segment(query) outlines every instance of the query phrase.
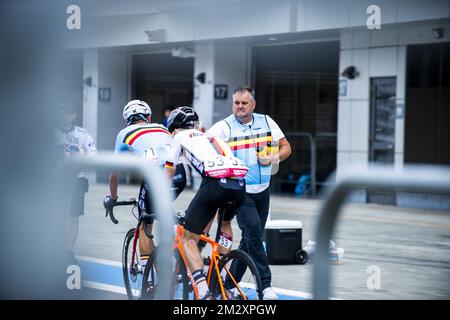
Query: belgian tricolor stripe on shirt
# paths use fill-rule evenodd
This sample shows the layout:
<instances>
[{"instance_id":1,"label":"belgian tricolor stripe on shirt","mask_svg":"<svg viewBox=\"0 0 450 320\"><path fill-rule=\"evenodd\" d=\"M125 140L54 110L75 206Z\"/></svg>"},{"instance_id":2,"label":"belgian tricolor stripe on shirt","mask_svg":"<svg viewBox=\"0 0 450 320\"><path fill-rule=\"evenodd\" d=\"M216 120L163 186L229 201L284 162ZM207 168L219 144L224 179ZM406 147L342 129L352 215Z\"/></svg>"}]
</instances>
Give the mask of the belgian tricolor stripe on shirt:
<instances>
[{"instance_id":1,"label":"belgian tricolor stripe on shirt","mask_svg":"<svg viewBox=\"0 0 450 320\"><path fill-rule=\"evenodd\" d=\"M168 131L162 128L158 127L153 127L155 128L149 127L143 127L131 131L126 135L123 141L125 143L128 145L132 145L136 139L145 134L152 133L164 133L170 135L171 135Z\"/></svg>"},{"instance_id":2,"label":"belgian tricolor stripe on shirt","mask_svg":"<svg viewBox=\"0 0 450 320\"><path fill-rule=\"evenodd\" d=\"M270 131L269 133L261 134L256 134L251 136L235 137L228 141L228 144L232 150L245 149L261 146L263 146L267 145L267 143L272 141L272 137Z\"/></svg>"}]
</instances>

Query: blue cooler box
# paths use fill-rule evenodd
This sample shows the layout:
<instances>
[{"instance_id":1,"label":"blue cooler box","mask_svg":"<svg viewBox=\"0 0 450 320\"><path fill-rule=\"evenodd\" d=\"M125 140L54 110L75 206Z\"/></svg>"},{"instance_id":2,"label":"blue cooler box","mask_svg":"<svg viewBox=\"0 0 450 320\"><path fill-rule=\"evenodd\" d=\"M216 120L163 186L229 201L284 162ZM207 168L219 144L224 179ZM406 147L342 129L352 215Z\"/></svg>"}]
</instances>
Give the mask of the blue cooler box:
<instances>
[{"instance_id":1,"label":"blue cooler box","mask_svg":"<svg viewBox=\"0 0 450 320\"><path fill-rule=\"evenodd\" d=\"M304 264L307 260L307 253L302 250L302 224L300 221L284 220L272 220L267 222L264 232L263 237L264 244L269 264L295 264L293 263Z\"/></svg>"}]
</instances>

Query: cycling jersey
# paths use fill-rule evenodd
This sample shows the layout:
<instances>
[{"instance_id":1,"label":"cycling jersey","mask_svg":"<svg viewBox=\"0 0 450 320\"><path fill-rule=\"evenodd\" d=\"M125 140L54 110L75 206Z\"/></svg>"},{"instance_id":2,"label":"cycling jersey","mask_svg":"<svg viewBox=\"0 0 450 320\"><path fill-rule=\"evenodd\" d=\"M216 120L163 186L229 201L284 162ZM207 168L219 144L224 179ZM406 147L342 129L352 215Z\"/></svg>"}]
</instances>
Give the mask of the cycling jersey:
<instances>
[{"instance_id":1,"label":"cycling jersey","mask_svg":"<svg viewBox=\"0 0 450 320\"><path fill-rule=\"evenodd\" d=\"M137 124L128 126L120 131L117 136L115 147L115 153L126 152L130 152L136 155L141 156L149 160L153 160L157 162L157 164L163 166L166 161L172 140L171 135L166 128L159 124Z\"/></svg>"},{"instance_id":2,"label":"cycling jersey","mask_svg":"<svg viewBox=\"0 0 450 320\"><path fill-rule=\"evenodd\" d=\"M79 153L91 153L96 151L95 143L92 138L89 134L85 129L78 126L74 126L72 130L65 132L57 128L56 131L56 137L58 145L62 148L65 161L67 160L73 155Z\"/></svg>"},{"instance_id":3,"label":"cycling jersey","mask_svg":"<svg viewBox=\"0 0 450 320\"><path fill-rule=\"evenodd\" d=\"M147 160L155 161L158 165L163 166L166 162L172 141L172 137L165 127L159 124L154 123L152 124L136 124L128 126L123 129L118 133L115 146L115 153L130 152L135 155L142 157ZM155 218L144 213L151 214L152 208L146 205L151 201L146 183L142 183L140 188L138 206L139 212L139 216L144 218L145 223L152 224ZM172 180L172 186L177 188L176 197L183 191L186 183L186 179L184 169L182 165L176 167L176 172Z\"/></svg>"},{"instance_id":4,"label":"cycling jersey","mask_svg":"<svg viewBox=\"0 0 450 320\"><path fill-rule=\"evenodd\" d=\"M171 168L178 164L181 158L182 158L204 177L219 178L244 178L248 170L243 161L234 156L229 146L220 138L209 136L195 129L189 129L178 132L174 137L171 150L165 166Z\"/></svg>"}]
</instances>

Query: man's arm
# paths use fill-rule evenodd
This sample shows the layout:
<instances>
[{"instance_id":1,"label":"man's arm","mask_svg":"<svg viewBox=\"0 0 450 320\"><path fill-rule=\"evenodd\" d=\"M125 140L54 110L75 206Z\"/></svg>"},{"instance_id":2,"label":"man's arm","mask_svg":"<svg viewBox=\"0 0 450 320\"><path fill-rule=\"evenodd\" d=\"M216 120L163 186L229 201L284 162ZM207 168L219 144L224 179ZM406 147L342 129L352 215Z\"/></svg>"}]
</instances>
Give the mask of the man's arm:
<instances>
[{"instance_id":1,"label":"man's arm","mask_svg":"<svg viewBox=\"0 0 450 320\"><path fill-rule=\"evenodd\" d=\"M109 177L109 184L110 194L113 200L117 200L118 196L118 174L116 173L111 173Z\"/></svg>"},{"instance_id":2,"label":"man's arm","mask_svg":"<svg viewBox=\"0 0 450 320\"><path fill-rule=\"evenodd\" d=\"M278 152L274 154L268 154L267 156L258 158L258 162L262 165L276 164L287 159L291 155L292 151L291 147L288 141L279 127L271 117L266 115L266 119L271 130L274 141L278 141Z\"/></svg>"},{"instance_id":3,"label":"man's arm","mask_svg":"<svg viewBox=\"0 0 450 320\"><path fill-rule=\"evenodd\" d=\"M285 137L279 140L279 160L280 162L285 160L286 159L292 154L292 150L290 144L286 138Z\"/></svg>"},{"instance_id":4,"label":"man's arm","mask_svg":"<svg viewBox=\"0 0 450 320\"><path fill-rule=\"evenodd\" d=\"M111 172L109 178L109 184L110 194L113 200L117 200L118 196L118 178L119 174L116 172ZM114 153L117 154L124 152L126 152L128 145L127 145L121 141L123 141L123 131L124 130L120 131L116 138L115 146L114 149Z\"/></svg>"},{"instance_id":5,"label":"man's arm","mask_svg":"<svg viewBox=\"0 0 450 320\"><path fill-rule=\"evenodd\" d=\"M267 154L264 156L260 156L258 157L258 161L260 165L265 166L272 164L274 165L285 160L286 159L290 156L292 152L291 147L289 143L285 137L283 137L283 138L279 140L279 146L278 153L274 154Z\"/></svg>"}]
</instances>

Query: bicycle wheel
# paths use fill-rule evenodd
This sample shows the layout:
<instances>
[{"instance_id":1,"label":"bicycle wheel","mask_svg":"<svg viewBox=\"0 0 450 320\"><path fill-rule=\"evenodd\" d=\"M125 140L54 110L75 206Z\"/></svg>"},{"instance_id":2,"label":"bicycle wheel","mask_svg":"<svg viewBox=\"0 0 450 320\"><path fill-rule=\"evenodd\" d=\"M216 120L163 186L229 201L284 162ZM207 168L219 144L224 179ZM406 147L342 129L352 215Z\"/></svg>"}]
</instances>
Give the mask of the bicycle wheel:
<instances>
[{"instance_id":1,"label":"bicycle wheel","mask_svg":"<svg viewBox=\"0 0 450 320\"><path fill-rule=\"evenodd\" d=\"M177 250L174 256L174 260L172 273L171 288L171 297L175 300L185 300L189 299L190 288L186 268ZM158 268L156 259L157 255L157 248L150 257L144 270L141 290L142 294L142 299L147 300L153 300L158 299Z\"/></svg>"},{"instance_id":2,"label":"bicycle wheel","mask_svg":"<svg viewBox=\"0 0 450 320\"><path fill-rule=\"evenodd\" d=\"M142 280L143 276L143 271L141 265L139 247L138 243L136 246L136 250L134 256L134 261L132 265L131 264L133 252L132 253L135 230L135 228L131 228L127 233L123 244L122 257L122 267L125 287L127 293L128 299L133 300L140 299L141 295Z\"/></svg>"},{"instance_id":3,"label":"bicycle wheel","mask_svg":"<svg viewBox=\"0 0 450 320\"><path fill-rule=\"evenodd\" d=\"M241 250L234 250L220 258L219 270L227 299L232 300L262 300L263 298L261 279L260 278L259 273L254 262L248 254ZM223 297L220 284L217 277L217 272L214 267L212 271L213 273L210 285L210 291L216 299L223 299Z\"/></svg>"}]
</instances>

